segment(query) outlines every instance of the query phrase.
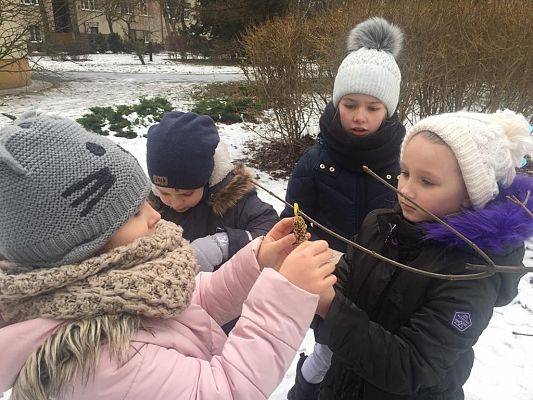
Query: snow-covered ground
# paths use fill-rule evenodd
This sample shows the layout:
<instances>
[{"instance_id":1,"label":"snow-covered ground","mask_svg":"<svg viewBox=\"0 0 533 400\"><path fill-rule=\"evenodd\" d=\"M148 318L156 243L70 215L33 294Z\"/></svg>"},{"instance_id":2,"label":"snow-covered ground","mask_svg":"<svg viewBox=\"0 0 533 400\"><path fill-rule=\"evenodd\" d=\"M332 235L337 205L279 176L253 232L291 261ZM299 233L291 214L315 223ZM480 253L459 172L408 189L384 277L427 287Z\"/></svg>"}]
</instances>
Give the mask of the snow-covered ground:
<instances>
[{"instance_id":1,"label":"snow-covered ground","mask_svg":"<svg viewBox=\"0 0 533 400\"><path fill-rule=\"evenodd\" d=\"M168 66L160 55L156 57L153 65L141 66L131 55L101 55L91 56L93 67L81 70L68 69L74 67L47 60L42 64L55 71L84 71L69 73L64 81L54 84L59 85L45 90L16 91L10 94L0 91L0 112L17 115L31 108L74 118L80 117L93 105L103 106L133 102L141 96L160 95L168 98L176 109L186 110L192 108L188 95L193 85L176 75L186 73L192 66L188 64L182 65L174 63ZM533 375L533 337L513 334L513 332L533 335L533 273L521 279L518 296L510 305L495 310L492 320L475 347L476 358L471 376L465 386L466 400L533 400L533 390L530 382ZM221 138L228 144L233 159L240 159L243 155L243 143L247 140L256 138L254 131L263 127L244 123L231 125L219 125ZM145 169L145 149L146 139L141 136L135 139L112 138L137 157ZM271 179L267 174L255 170L258 181L283 198L288 181ZM285 399L287 391L293 385L297 355L283 381L270 398L277 400ZM224 81L223 75L219 75L220 71L235 73L234 67L219 67L199 66L197 72ZM260 190L260 197L273 205L280 212L284 206L277 200ZM313 347L313 337L310 331L300 347L300 351L310 352ZM533 251L527 251L525 263L533 267ZM134 72L140 67L154 78L146 79L146 74L138 75ZM0 125L9 121L0 114ZM112 78L106 77L105 72L112 73Z\"/></svg>"},{"instance_id":2,"label":"snow-covered ground","mask_svg":"<svg viewBox=\"0 0 533 400\"><path fill-rule=\"evenodd\" d=\"M235 66L216 66L197 64L193 61L186 63L182 63L170 60L167 53L153 54L153 61L150 61L147 55L144 60L147 65L142 65L136 55L130 54L94 54L88 55L88 61L59 61L53 60L49 57L33 57L33 63L44 69L59 72L75 71L78 72L105 72L167 74L170 73L193 74L226 74L241 73L240 68Z\"/></svg>"}]
</instances>

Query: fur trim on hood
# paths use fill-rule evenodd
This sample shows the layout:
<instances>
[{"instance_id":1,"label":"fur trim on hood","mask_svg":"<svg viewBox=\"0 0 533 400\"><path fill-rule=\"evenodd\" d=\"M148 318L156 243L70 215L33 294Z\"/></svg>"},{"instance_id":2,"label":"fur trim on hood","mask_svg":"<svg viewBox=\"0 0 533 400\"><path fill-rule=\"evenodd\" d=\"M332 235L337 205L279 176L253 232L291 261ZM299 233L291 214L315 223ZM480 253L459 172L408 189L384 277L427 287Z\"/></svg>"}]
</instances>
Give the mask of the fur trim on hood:
<instances>
[{"instance_id":1,"label":"fur trim on hood","mask_svg":"<svg viewBox=\"0 0 533 400\"><path fill-rule=\"evenodd\" d=\"M449 224L473 242L483 250L494 254L503 253L533 237L533 220L523 208L509 200L507 196L515 196L521 201L525 200L529 191L530 195L526 206L531 212L533 208L533 178L523 175L517 175L512 184L507 188L500 188L500 192L496 198L487 204L484 208L476 210L470 209L443 219ZM442 225L437 223L426 223L422 225L426 232L425 239L437 241L453 247L466 248L467 246L462 240Z\"/></svg>"},{"instance_id":2,"label":"fur trim on hood","mask_svg":"<svg viewBox=\"0 0 533 400\"><path fill-rule=\"evenodd\" d=\"M255 190L251 173L241 164L235 166L232 162L226 145L221 140L216 149L214 157L215 163L214 169L209 181L209 203L213 211L216 215L223 216L228 210L232 208L244 197Z\"/></svg>"},{"instance_id":3,"label":"fur trim on hood","mask_svg":"<svg viewBox=\"0 0 533 400\"><path fill-rule=\"evenodd\" d=\"M220 188L213 188L214 190L210 196L209 203L211 206L214 213L222 217L228 210L232 208L242 199L250 193L254 191L255 187L253 183L253 179L249 171L242 165L237 165L229 175L227 180L222 181L220 184Z\"/></svg>"}]
</instances>

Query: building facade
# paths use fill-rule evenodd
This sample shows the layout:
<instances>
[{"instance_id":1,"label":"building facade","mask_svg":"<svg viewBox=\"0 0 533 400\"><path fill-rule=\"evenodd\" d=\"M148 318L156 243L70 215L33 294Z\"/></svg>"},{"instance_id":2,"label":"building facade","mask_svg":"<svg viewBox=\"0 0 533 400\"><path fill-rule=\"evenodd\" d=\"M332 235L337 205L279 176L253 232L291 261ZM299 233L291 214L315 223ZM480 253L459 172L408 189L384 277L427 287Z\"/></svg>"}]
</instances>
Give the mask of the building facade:
<instances>
[{"instance_id":1,"label":"building facade","mask_svg":"<svg viewBox=\"0 0 533 400\"><path fill-rule=\"evenodd\" d=\"M96 37L100 39L114 33L124 40L165 45L174 40L169 30L176 17L168 11L175 11L177 6L184 8L187 14L183 19L187 21L194 19L189 16L196 3L196 0L0 0L0 84L0 88L23 86L30 82L29 68L27 54L36 51L59 53L80 54L90 53L90 44ZM7 36L18 37L19 43L7 52L1 47L8 43ZM14 10L11 16L6 10ZM165 21L164 11L167 17Z\"/></svg>"}]
</instances>

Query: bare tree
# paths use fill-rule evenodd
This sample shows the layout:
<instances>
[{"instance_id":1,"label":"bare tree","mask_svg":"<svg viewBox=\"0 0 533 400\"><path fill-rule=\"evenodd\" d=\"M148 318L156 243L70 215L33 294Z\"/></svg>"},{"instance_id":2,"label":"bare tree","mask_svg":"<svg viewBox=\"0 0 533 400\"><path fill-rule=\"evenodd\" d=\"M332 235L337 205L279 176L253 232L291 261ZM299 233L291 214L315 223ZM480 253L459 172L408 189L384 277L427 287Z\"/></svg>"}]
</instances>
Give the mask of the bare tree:
<instances>
[{"instance_id":1,"label":"bare tree","mask_svg":"<svg viewBox=\"0 0 533 400\"><path fill-rule=\"evenodd\" d=\"M92 13L91 18L94 18L99 15L104 16L107 22L111 34L117 33L115 30L115 23L122 23L125 27L124 31L125 41L128 47L133 50L142 64L145 65L144 56L146 48L146 37L138 38L134 28L135 24L139 22L141 16L148 14L148 5L152 0L103 0L98 3L99 14ZM154 32L143 30L143 34L150 36Z\"/></svg>"},{"instance_id":2,"label":"bare tree","mask_svg":"<svg viewBox=\"0 0 533 400\"><path fill-rule=\"evenodd\" d=\"M0 69L7 69L13 64L28 56L28 41L31 34L40 36L40 30L36 32L36 27L39 26L39 7L36 7L32 4L25 4L19 1L7 0L0 0L0 25L2 29L0 32L0 60L5 61L0 65ZM36 38L40 40L43 38Z\"/></svg>"},{"instance_id":3,"label":"bare tree","mask_svg":"<svg viewBox=\"0 0 533 400\"><path fill-rule=\"evenodd\" d=\"M191 14L192 7L187 0L159 0L164 19L168 37L167 38L167 44L170 50L178 50L182 59L186 57L186 50L183 44L188 34L188 28L187 17Z\"/></svg>"},{"instance_id":4,"label":"bare tree","mask_svg":"<svg viewBox=\"0 0 533 400\"><path fill-rule=\"evenodd\" d=\"M146 49L145 38L136 38L136 32L133 28L133 25L138 21L138 17L142 14L146 14L146 2L143 0L122 0L121 8L121 12L119 20L123 22L126 26L126 32L125 32L128 44L138 57L142 65L145 65L144 54ZM148 32L150 35L152 32Z\"/></svg>"},{"instance_id":5,"label":"bare tree","mask_svg":"<svg viewBox=\"0 0 533 400\"><path fill-rule=\"evenodd\" d=\"M115 33L113 24L120 20L121 21L123 5L122 7L123 1L121 0L104 0L99 3L99 9L106 20L108 25L109 31L111 34Z\"/></svg>"}]
</instances>

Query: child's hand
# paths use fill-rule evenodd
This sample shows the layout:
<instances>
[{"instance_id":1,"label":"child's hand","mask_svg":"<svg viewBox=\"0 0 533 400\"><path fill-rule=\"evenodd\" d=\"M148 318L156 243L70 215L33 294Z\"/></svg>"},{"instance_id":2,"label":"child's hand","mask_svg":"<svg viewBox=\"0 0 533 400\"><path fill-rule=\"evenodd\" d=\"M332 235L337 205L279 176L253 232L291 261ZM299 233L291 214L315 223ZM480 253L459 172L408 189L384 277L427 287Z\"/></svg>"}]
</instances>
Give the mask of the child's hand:
<instances>
[{"instance_id":1,"label":"child's hand","mask_svg":"<svg viewBox=\"0 0 533 400\"><path fill-rule=\"evenodd\" d=\"M282 275L293 284L311 293L320 294L324 292L335 284L336 278L332 273L335 269L335 264L330 262L332 254L326 241L320 240L319 241L305 242L300 245L291 253L286 258L279 270Z\"/></svg>"},{"instance_id":2,"label":"child's hand","mask_svg":"<svg viewBox=\"0 0 533 400\"><path fill-rule=\"evenodd\" d=\"M202 272L203 271L212 272L215 268L228 258L229 245L227 232L220 232L214 234L199 238L191 242L191 246L195 250L196 258Z\"/></svg>"},{"instance_id":3,"label":"child's hand","mask_svg":"<svg viewBox=\"0 0 533 400\"><path fill-rule=\"evenodd\" d=\"M285 218L278 222L268 233L264 238L258 253L257 259L261 268L270 267L279 270L279 268L287 256L293 251L295 247L296 238L293 233L293 218Z\"/></svg>"}]
</instances>

